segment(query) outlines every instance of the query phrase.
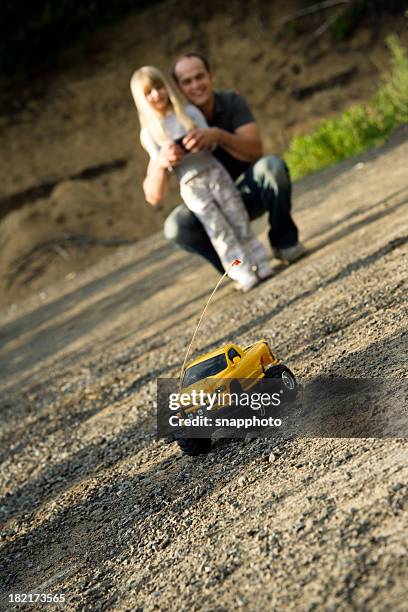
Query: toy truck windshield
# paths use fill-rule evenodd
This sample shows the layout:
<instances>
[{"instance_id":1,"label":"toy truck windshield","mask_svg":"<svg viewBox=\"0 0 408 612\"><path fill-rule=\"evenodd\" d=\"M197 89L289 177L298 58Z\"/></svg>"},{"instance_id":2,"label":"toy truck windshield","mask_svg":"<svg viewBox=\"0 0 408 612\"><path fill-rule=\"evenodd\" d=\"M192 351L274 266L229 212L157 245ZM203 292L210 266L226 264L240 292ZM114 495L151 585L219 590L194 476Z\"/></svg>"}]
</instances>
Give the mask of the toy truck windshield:
<instances>
[{"instance_id":1,"label":"toy truck windshield","mask_svg":"<svg viewBox=\"0 0 408 612\"><path fill-rule=\"evenodd\" d=\"M225 354L222 353L197 364L193 365L186 370L183 379L183 387L185 388L207 377L216 375L226 369L228 366Z\"/></svg>"}]
</instances>

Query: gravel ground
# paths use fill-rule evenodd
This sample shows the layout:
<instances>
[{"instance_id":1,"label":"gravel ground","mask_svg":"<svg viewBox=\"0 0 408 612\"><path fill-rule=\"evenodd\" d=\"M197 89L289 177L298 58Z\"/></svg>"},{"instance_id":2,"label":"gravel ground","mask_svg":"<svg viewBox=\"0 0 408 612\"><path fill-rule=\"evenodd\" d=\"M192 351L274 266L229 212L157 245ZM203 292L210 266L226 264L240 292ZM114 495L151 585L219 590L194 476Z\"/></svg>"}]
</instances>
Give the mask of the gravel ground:
<instances>
[{"instance_id":1,"label":"gravel ground","mask_svg":"<svg viewBox=\"0 0 408 612\"><path fill-rule=\"evenodd\" d=\"M177 447L154 439L156 377L177 375L199 313L218 276L207 265L167 246L159 235L122 250L75 277L67 278L1 313L0 381L2 386L1 499L2 540L0 580L3 609L14 609L7 601L10 593L65 593L68 610L296 610L407 610L408 546L406 508L408 497L408 449L405 439L302 438L289 440L216 441L208 457L183 457ZM276 276L244 297L236 294L228 281L219 291L197 339L200 352L232 340L244 345L264 336L300 379L318 375L402 379L408 376L407 347L408 188L406 168L408 144L405 131L397 143L306 180L297 187L295 215L310 255L288 269L276 264Z\"/></svg>"}]
</instances>

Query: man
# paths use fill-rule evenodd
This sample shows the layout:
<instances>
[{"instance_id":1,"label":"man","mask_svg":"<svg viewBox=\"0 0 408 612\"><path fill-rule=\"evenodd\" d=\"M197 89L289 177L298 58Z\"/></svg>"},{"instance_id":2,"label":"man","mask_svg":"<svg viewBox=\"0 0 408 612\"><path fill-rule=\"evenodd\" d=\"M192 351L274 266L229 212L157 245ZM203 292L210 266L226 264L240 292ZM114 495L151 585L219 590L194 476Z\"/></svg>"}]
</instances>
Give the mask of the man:
<instances>
[{"instance_id":1,"label":"man","mask_svg":"<svg viewBox=\"0 0 408 612\"><path fill-rule=\"evenodd\" d=\"M269 216L269 240L275 257L290 263L300 258L305 252L303 245L298 242L298 231L291 217L291 184L287 167L281 159L275 156L262 156L263 151L260 134L251 112L242 96L232 91L213 91L213 76L207 59L200 54L191 52L179 57L175 63L172 74L178 86L188 100L200 109L207 121L209 127L193 129L182 141L182 146L172 143L162 148L157 159L149 164L143 187L146 200L153 205L158 205L167 193L170 175L169 168L178 164L187 151L195 152L214 147L213 154L225 167L235 181L251 220L267 212ZM167 239L185 250L199 254L215 266L221 272L225 271L201 223L182 203L168 217L164 226L164 234Z\"/></svg>"}]
</instances>

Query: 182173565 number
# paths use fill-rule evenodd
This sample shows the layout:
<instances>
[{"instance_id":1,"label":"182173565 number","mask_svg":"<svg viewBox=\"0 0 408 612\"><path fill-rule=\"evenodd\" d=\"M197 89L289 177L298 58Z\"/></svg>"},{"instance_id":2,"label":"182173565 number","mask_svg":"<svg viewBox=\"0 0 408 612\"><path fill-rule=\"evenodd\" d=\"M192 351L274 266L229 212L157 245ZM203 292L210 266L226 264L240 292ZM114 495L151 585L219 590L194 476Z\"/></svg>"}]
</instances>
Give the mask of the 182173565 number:
<instances>
[{"instance_id":1,"label":"182173565 number","mask_svg":"<svg viewBox=\"0 0 408 612\"><path fill-rule=\"evenodd\" d=\"M9 596L9 602L12 603L65 603L65 594L35 593L10 593Z\"/></svg>"}]
</instances>

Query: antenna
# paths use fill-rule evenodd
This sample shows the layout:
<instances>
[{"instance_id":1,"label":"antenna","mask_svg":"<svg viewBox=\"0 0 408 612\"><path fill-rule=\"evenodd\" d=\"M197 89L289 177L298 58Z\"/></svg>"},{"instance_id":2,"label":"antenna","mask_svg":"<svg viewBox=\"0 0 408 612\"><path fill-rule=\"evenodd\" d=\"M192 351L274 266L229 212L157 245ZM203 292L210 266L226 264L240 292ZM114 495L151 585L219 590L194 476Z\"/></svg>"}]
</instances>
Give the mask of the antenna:
<instances>
[{"instance_id":1,"label":"antenna","mask_svg":"<svg viewBox=\"0 0 408 612\"><path fill-rule=\"evenodd\" d=\"M241 260L235 259L230 265L218 281L205 305L198 322L187 350L182 367L180 372L179 387L181 390L183 376L185 369L186 363L195 338L209 304L222 282L225 277L229 272L233 266L237 266L241 264Z\"/></svg>"}]
</instances>

